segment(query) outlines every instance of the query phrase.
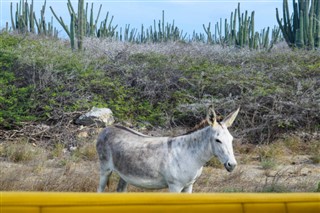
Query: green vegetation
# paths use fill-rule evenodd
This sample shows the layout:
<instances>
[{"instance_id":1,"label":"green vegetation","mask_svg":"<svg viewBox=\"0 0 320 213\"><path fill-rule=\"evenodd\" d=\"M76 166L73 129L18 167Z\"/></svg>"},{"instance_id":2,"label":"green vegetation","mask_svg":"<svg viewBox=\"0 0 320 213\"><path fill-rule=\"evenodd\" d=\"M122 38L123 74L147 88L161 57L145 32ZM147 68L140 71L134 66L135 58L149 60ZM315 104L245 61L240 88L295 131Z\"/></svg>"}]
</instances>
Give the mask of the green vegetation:
<instances>
[{"instance_id":1,"label":"green vegetation","mask_svg":"<svg viewBox=\"0 0 320 213\"><path fill-rule=\"evenodd\" d=\"M20 128L23 123L31 121L43 122L49 125L68 123L77 117L79 112L86 111L93 107L109 107L114 113L118 122L129 122L139 127L168 126L176 125L193 126L204 117L205 105L213 102L221 116L240 105L242 110L235 127L241 130L249 142L258 143L268 143L278 138L283 133L300 131L314 132L319 130L319 118L315 96L319 95L316 78L319 74L319 52L298 52L280 48L271 52L265 51L255 52L230 48L220 48L200 43L186 43L134 44L128 45L120 42L104 41L94 39L84 40L85 51L75 52L69 49L63 41L44 38L13 35L3 32L0 36L1 53L0 57L1 71L0 110L1 128L10 129ZM107 46L110 52L104 52Z\"/></svg>"},{"instance_id":2,"label":"green vegetation","mask_svg":"<svg viewBox=\"0 0 320 213\"><path fill-rule=\"evenodd\" d=\"M30 99L33 88L33 86L29 84L23 84L23 81L19 75L16 75L14 71L15 69L14 63L17 59L17 57L14 53L14 49L23 42L19 37L13 37L6 35L5 38L2 36L0 36L0 65L1 69L0 76L0 122L2 127L8 128L12 127L16 123L23 121L26 121L34 119L34 116L29 113L32 107L32 100Z\"/></svg>"},{"instance_id":3,"label":"green vegetation","mask_svg":"<svg viewBox=\"0 0 320 213\"><path fill-rule=\"evenodd\" d=\"M71 23L69 27L55 15L70 37L71 43L53 38L52 24L47 25L42 17L38 22L33 11L33 1L30 5L22 0L12 16L12 29L19 33L0 31L0 138L0 158L4 159L1 163L10 165L1 173L0 190L79 191L96 191L97 181L91 175L99 172L89 161L97 161L94 141L98 131L94 128L77 126L72 122L80 115L93 107L109 107L113 112L117 123L129 124L138 129L168 130L177 126L188 128L200 122L205 116L206 106L213 103L219 117L240 106L241 110L232 130L239 150L235 149L240 165L255 162L263 176L252 177L251 171L243 168L219 181L212 177L212 170L223 167L215 157L207 163L198 191L245 192L249 191L272 192L299 191L320 191L318 178L307 183L304 178L316 174L301 170L305 160L293 159L298 155L304 155L307 163L320 164L319 133L320 129L319 96L320 58L317 33L313 34L314 42L305 39L311 37L310 30L304 31L303 44L300 36L299 43L289 43L294 46L307 48L290 49L276 42L280 30L275 28L270 42L268 28L260 34L254 31L254 13L240 13L240 4L230 18L230 24L226 19L224 35L221 22L215 25L215 34L212 34L210 26L204 28L207 35L194 33L193 38L189 38L173 23L165 23L164 12L161 19L148 28L141 27L140 33L129 25L117 32L108 13L98 29L98 22L101 6L95 21L93 17L93 4L89 15L88 4L84 7L84 0L76 13L68 0ZM319 1L313 1L309 11L317 14ZM289 162L294 167L292 171L283 170L283 162ZM291 183L287 181L293 174L304 181ZM308 14L309 20L304 16L303 22L310 23L312 18ZM41 10L41 18L45 12L45 3ZM24 164L20 169L10 166ZM34 36L35 31L45 36ZM225 187L226 180L232 185ZM312 29L319 30L315 23ZM240 145L239 140L247 145ZM286 23L282 27L288 29ZM24 178L27 173L30 178Z\"/></svg>"}]
</instances>

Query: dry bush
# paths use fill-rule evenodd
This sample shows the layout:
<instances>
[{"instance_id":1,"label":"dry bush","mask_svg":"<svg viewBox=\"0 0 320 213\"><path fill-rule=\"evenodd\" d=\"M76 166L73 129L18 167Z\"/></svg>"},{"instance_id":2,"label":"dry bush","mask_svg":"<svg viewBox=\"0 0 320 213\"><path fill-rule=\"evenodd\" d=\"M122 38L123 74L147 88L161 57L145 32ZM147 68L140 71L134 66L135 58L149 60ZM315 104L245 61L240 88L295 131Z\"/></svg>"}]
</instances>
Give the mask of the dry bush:
<instances>
[{"instance_id":1,"label":"dry bush","mask_svg":"<svg viewBox=\"0 0 320 213\"><path fill-rule=\"evenodd\" d=\"M64 166L59 168L55 168L47 167L45 164L42 169L35 172L36 166L21 166L11 165L5 172L1 172L0 189L2 191L56 191L89 192L95 192L97 188L99 175L96 165L94 166L83 163L80 165L70 161Z\"/></svg>"},{"instance_id":2,"label":"dry bush","mask_svg":"<svg viewBox=\"0 0 320 213\"><path fill-rule=\"evenodd\" d=\"M30 110L35 117L43 119L49 128L42 129L36 124L28 124L21 127L21 131L0 131L1 138L11 138L12 135L29 137L34 141L44 140L51 144L58 142L78 147L77 128L73 126L73 120L93 105L110 107L119 120L132 119L136 126L140 124L149 127L193 126L204 117L206 105L214 103L218 114L223 116L241 105L241 110L234 127L234 135L243 141L258 144L269 143L289 132L305 132L307 137L319 140L319 135L309 134L319 130L320 117L318 112L320 92L319 69L319 51L294 51L281 45L275 46L271 52L232 48L224 48L218 45L209 45L194 42L188 43L173 42L152 44L135 44L90 38L84 41L84 52L73 52L65 46L64 42L38 38L25 38L25 44L15 50L18 58L15 62L16 74L19 79L16 83L24 86L32 85L36 92L32 93L33 100L38 100Z\"/></svg>"},{"instance_id":3,"label":"dry bush","mask_svg":"<svg viewBox=\"0 0 320 213\"><path fill-rule=\"evenodd\" d=\"M78 157L83 160L94 161L98 161L98 157L96 149L95 143L87 143L77 149L71 154L74 155L77 157Z\"/></svg>"},{"instance_id":4,"label":"dry bush","mask_svg":"<svg viewBox=\"0 0 320 213\"><path fill-rule=\"evenodd\" d=\"M26 163L32 161L43 160L47 159L46 158L45 150L41 148L34 144L28 142L24 139L20 139L20 141L12 142L1 143L0 146L0 157L5 160L8 161L16 163Z\"/></svg>"},{"instance_id":5,"label":"dry bush","mask_svg":"<svg viewBox=\"0 0 320 213\"><path fill-rule=\"evenodd\" d=\"M311 141L309 145L310 149L309 153L310 157L310 159L311 159L313 163L318 164L320 164L320 142L316 140L312 140L314 141Z\"/></svg>"},{"instance_id":6,"label":"dry bush","mask_svg":"<svg viewBox=\"0 0 320 213\"><path fill-rule=\"evenodd\" d=\"M70 169L62 170L59 172L56 171L43 175L33 182L33 191L57 191L64 192L62 191L79 192L95 192L97 188L98 184L98 174L94 171L90 170L90 171L85 170L83 171L76 170L75 168L68 168Z\"/></svg>"}]
</instances>

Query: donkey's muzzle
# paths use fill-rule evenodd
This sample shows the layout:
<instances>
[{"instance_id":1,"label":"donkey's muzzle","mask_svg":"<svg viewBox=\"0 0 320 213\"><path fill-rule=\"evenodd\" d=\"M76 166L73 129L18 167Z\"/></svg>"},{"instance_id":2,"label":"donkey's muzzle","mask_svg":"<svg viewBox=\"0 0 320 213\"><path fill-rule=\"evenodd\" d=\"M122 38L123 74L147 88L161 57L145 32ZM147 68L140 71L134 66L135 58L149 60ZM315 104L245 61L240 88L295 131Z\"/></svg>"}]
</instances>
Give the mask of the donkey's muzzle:
<instances>
[{"instance_id":1,"label":"donkey's muzzle","mask_svg":"<svg viewBox=\"0 0 320 213\"><path fill-rule=\"evenodd\" d=\"M237 165L236 163L226 162L224 165L224 166L228 172L232 172Z\"/></svg>"}]
</instances>

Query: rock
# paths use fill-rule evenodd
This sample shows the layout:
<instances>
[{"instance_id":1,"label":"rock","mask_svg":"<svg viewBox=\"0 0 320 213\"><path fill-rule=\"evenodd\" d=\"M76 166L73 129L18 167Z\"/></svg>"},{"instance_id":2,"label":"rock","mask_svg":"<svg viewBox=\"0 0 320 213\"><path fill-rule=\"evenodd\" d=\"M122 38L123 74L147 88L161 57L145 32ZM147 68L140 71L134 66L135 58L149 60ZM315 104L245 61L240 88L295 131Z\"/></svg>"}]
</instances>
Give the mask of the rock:
<instances>
[{"instance_id":1,"label":"rock","mask_svg":"<svg viewBox=\"0 0 320 213\"><path fill-rule=\"evenodd\" d=\"M87 131L83 131L78 134L78 138L88 138L89 135Z\"/></svg>"},{"instance_id":2,"label":"rock","mask_svg":"<svg viewBox=\"0 0 320 213\"><path fill-rule=\"evenodd\" d=\"M105 127L114 123L114 119L112 111L108 108L99 108L93 107L89 112L85 114L80 116L75 122L76 124L81 125L88 126L95 125L98 127Z\"/></svg>"},{"instance_id":3,"label":"rock","mask_svg":"<svg viewBox=\"0 0 320 213\"><path fill-rule=\"evenodd\" d=\"M301 176L307 176L313 172L308 168L302 168L300 174L301 172Z\"/></svg>"}]
</instances>

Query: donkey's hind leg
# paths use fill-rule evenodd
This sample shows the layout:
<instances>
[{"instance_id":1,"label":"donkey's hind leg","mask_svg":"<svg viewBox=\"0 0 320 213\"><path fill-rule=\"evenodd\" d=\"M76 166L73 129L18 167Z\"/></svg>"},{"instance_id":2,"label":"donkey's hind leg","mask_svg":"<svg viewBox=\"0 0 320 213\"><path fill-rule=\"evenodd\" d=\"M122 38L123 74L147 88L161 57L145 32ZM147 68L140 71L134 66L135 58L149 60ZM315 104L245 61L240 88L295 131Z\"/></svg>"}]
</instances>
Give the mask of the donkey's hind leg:
<instances>
[{"instance_id":1,"label":"donkey's hind leg","mask_svg":"<svg viewBox=\"0 0 320 213\"><path fill-rule=\"evenodd\" d=\"M117 188L117 192L127 192L127 187L128 183L120 177L120 178Z\"/></svg>"},{"instance_id":2,"label":"donkey's hind leg","mask_svg":"<svg viewBox=\"0 0 320 213\"><path fill-rule=\"evenodd\" d=\"M108 188L109 186L109 177L111 176L112 172L112 171L109 167L106 162L100 162L100 179L99 186L97 191L100 192L104 192L106 186L108 183Z\"/></svg>"}]
</instances>

